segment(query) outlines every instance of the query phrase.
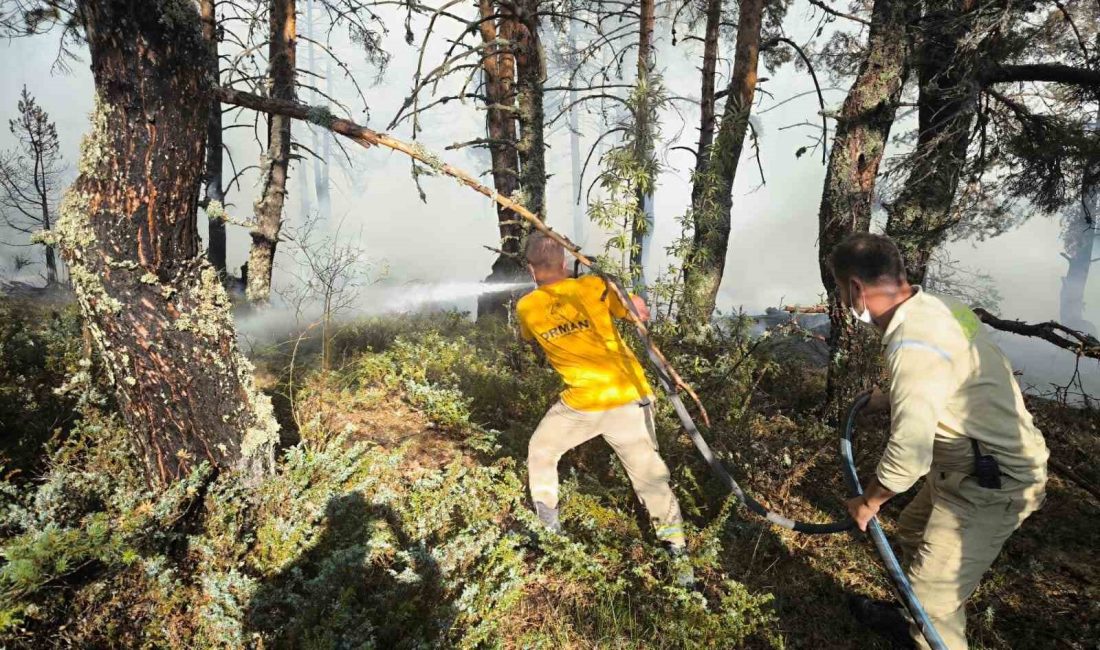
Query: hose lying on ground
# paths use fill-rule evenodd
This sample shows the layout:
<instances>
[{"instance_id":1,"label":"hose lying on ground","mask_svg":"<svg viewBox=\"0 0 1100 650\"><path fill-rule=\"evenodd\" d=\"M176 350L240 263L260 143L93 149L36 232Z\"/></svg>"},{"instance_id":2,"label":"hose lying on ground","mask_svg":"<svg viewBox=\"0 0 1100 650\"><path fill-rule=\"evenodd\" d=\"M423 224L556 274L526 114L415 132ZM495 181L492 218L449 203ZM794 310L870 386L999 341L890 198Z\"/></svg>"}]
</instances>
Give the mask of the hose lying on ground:
<instances>
[{"instance_id":1,"label":"hose lying on ground","mask_svg":"<svg viewBox=\"0 0 1100 650\"><path fill-rule=\"evenodd\" d=\"M650 360L684 428L714 474L748 507L772 523L799 532L814 534L830 534L852 529L856 523L849 518L831 523L798 522L770 511L745 492L713 453L702 436L679 396L672 378L666 370L668 364L662 355L654 352L654 346L645 328L639 328L639 334L647 348ZM901 600L932 650L948 650L913 590L876 517L868 523L868 533L894 584ZM860 496L863 492L855 464L852 441L856 417L869 401L871 393L865 393L857 398L850 410L840 438L840 452L842 467L850 497ZM620 297L629 295L616 278L600 274L610 286L614 286ZM632 301L627 298L623 301L638 323L642 320Z\"/></svg>"},{"instance_id":2,"label":"hose lying on ground","mask_svg":"<svg viewBox=\"0 0 1100 650\"><path fill-rule=\"evenodd\" d=\"M529 222L533 227L563 245L581 263L595 271L592 261L582 254L578 246L546 226L540 218L519 203L479 182L475 177L440 160L418 144L409 144L346 120L333 116L327 107L312 107L295 102L260 96L226 88L215 88L214 94L222 102L313 122L351 139L365 147L382 146L405 154L438 172L454 178ZM826 524L796 522L768 510L744 492L712 452L698 430L678 394L680 388L688 393L699 407L704 422L708 421L706 411L696 394L678 375L651 340L646 327L620 283L604 275L609 286L628 309L632 320L647 348L647 352L680 419L695 445L713 471L741 501L776 525L807 533L832 533L850 529L855 525L850 519ZM876 521L872 519L872 537L892 576L907 598L906 605L923 615L923 610L909 586ZM944 648L943 643L925 615L919 625L934 649ZM850 426L844 433L850 459ZM858 476L853 483L858 487ZM857 408L853 407L853 418Z\"/></svg>"},{"instance_id":3,"label":"hose lying on ground","mask_svg":"<svg viewBox=\"0 0 1100 650\"><path fill-rule=\"evenodd\" d=\"M678 394L676 381L667 360L657 351L646 328L640 327L638 333L646 348L652 366L656 372L660 383L670 399L683 427L688 433L693 443L708 464L711 470L735 496L751 510L776 525L799 532L811 534L830 534L853 529L854 523L848 516L842 520L826 523L800 522L769 510L743 490L710 448ZM596 271L622 298L622 302L632 314L636 323L642 320L626 290L616 278Z\"/></svg>"}]
</instances>

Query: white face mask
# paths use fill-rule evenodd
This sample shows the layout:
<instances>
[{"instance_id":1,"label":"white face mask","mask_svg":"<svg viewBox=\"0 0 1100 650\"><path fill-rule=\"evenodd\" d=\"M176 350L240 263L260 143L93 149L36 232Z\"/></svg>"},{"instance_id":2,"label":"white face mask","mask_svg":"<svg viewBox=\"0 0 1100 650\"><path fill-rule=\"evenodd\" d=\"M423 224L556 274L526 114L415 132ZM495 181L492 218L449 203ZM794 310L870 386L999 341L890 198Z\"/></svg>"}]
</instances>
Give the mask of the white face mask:
<instances>
[{"instance_id":1,"label":"white face mask","mask_svg":"<svg viewBox=\"0 0 1100 650\"><path fill-rule=\"evenodd\" d=\"M853 306L849 306L849 310L853 318L865 324L873 324L873 320L865 301L864 309L861 312L856 310ZM854 292L850 286L850 295L854 296Z\"/></svg>"}]
</instances>

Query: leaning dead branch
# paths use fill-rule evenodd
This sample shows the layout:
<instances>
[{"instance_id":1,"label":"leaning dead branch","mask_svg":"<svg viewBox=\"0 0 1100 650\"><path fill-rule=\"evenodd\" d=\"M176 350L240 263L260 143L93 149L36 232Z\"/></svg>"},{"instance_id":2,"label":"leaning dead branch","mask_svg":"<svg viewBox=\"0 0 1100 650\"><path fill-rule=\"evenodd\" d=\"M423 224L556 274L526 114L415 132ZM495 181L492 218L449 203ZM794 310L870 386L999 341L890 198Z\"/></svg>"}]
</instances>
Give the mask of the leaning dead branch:
<instances>
[{"instance_id":1,"label":"leaning dead branch","mask_svg":"<svg viewBox=\"0 0 1100 650\"><path fill-rule=\"evenodd\" d=\"M1100 340L1086 333L1078 331L1054 321L1032 324L1017 320L1006 320L993 315L981 308L977 308L973 311L982 321L995 329L1025 336L1041 338L1059 347L1069 350L1082 357L1100 359Z\"/></svg>"},{"instance_id":2,"label":"leaning dead branch","mask_svg":"<svg viewBox=\"0 0 1100 650\"><path fill-rule=\"evenodd\" d=\"M547 235L562 245L579 261L587 267L594 268L595 262L582 253L579 247L566 237L552 230L535 214L519 203L479 182L469 173L445 163L439 158L418 144L410 144L360 125L350 120L336 117L325 107L313 107L296 102L271 98L221 87L214 90L215 96L222 102L262 112L282 115L320 125L348 138L365 147L380 146L402 153L440 174L452 177L464 185L482 194L528 221L533 228ZM653 350L668 372L676 388L684 390L696 404L704 421L709 425L709 416L694 390L686 383L654 344ZM648 327L628 310L627 315L642 336L649 336ZM608 286L625 305L631 298L622 293L614 282Z\"/></svg>"}]
</instances>

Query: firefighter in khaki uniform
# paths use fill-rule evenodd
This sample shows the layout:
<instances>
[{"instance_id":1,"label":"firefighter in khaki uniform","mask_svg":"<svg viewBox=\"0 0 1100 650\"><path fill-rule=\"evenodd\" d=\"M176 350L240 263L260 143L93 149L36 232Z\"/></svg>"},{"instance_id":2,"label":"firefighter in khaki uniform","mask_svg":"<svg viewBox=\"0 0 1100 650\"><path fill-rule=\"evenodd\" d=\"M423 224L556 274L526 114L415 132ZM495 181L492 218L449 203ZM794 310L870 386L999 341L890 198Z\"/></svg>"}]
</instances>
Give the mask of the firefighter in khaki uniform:
<instances>
[{"instance_id":1,"label":"firefighter in khaki uniform","mask_svg":"<svg viewBox=\"0 0 1100 650\"><path fill-rule=\"evenodd\" d=\"M881 330L890 381L891 433L885 450L865 494L848 502L848 510L862 531L886 500L909 489L924 475L924 486L900 515L897 532L912 586L949 649L967 649L965 604L1009 537L1044 501L1048 449L1026 408L1009 361L987 336L976 315L965 305L949 297L929 293L907 283L902 259L895 245L886 237L861 233L846 238L832 253L832 267L841 302L860 320ZM851 607L860 620L904 643L927 647L917 628L906 621L894 605L855 598ZM881 406L886 396L878 394L871 400Z\"/></svg>"},{"instance_id":2,"label":"firefighter in khaki uniform","mask_svg":"<svg viewBox=\"0 0 1100 650\"><path fill-rule=\"evenodd\" d=\"M528 464L530 490L539 518L550 528L559 533L557 463L566 452L599 435L609 443L623 465L637 495L648 510L658 538L677 558L683 558L685 541L679 504L671 489L669 470L658 452L653 415L653 393L642 368L614 326L613 319L627 318L627 309L599 276L570 277L565 265L565 250L560 244L540 233L530 235L526 250L529 269L538 287L519 301L516 308L521 334L527 340L537 342L566 385L559 401L552 406L538 426L529 443ZM691 583L690 567L681 561L676 580L682 584ZM648 318L648 310L640 297L630 297L643 318Z\"/></svg>"}]
</instances>

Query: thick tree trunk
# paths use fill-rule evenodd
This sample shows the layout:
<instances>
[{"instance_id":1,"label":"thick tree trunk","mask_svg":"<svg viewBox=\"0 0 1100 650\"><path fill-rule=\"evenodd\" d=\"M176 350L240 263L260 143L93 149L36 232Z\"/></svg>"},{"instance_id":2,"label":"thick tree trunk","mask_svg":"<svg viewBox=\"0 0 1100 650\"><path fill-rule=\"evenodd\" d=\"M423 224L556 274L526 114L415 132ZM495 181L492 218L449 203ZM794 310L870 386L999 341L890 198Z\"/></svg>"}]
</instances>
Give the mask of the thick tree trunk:
<instances>
[{"instance_id":1,"label":"thick tree trunk","mask_svg":"<svg viewBox=\"0 0 1100 650\"><path fill-rule=\"evenodd\" d=\"M504 16L495 20L483 20L479 26L483 44L494 44L484 58L482 64L487 110L486 123L494 187L501 196L513 197L519 186L519 156L517 147L516 104L516 64L513 41L516 33L520 30L514 12L489 0L479 0L479 14L485 19L499 12ZM521 247L524 233L522 220L509 209L496 205L500 238L500 252L486 281L494 283L508 283L516 281L524 272ZM485 295L479 299L478 316L499 315L505 312L511 294L505 292Z\"/></svg>"},{"instance_id":2,"label":"thick tree trunk","mask_svg":"<svg viewBox=\"0 0 1100 650\"><path fill-rule=\"evenodd\" d=\"M896 200L887 207L888 219L886 233L897 243L905 261L909 282L915 284L923 282L932 253L945 240L950 228L958 223L960 217L951 210L965 163L972 123L976 114L979 65L985 47L972 43L979 14L977 0L934 0L927 3L922 22L922 41L917 51L916 64L920 85L918 104L918 139L916 148L910 156L907 180Z\"/></svg>"},{"instance_id":3,"label":"thick tree trunk","mask_svg":"<svg viewBox=\"0 0 1100 650\"><path fill-rule=\"evenodd\" d=\"M1084 311L1085 302L1084 297L1093 258L1095 240L1100 234L1100 230L1097 226L1100 209L1100 189L1091 189L1086 187L1082 193L1082 204L1074 207L1074 214L1067 220L1063 237L1065 248L1063 256L1068 262L1066 274L1063 278L1060 293L1060 322L1069 327L1097 336L1097 326L1085 318ZM1091 218L1086 218L1086 209Z\"/></svg>"},{"instance_id":4,"label":"thick tree trunk","mask_svg":"<svg viewBox=\"0 0 1100 650\"><path fill-rule=\"evenodd\" d=\"M254 205L255 222L250 234L252 240L248 263L247 297L252 303L266 303L270 297L274 259L281 228L286 191L291 142L291 119L271 114L268 124L268 145L261 164L261 193ZM296 0L272 0L270 14L269 74L272 98L295 101L296 49Z\"/></svg>"},{"instance_id":5,"label":"thick tree trunk","mask_svg":"<svg viewBox=\"0 0 1100 650\"><path fill-rule=\"evenodd\" d=\"M207 117L211 106L210 49L200 33L198 14L188 0L84 0L78 4L89 46L97 95L91 133L84 139L78 177L65 198L54 233L66 261L87 326L112 380L121 413L140 452L150 484L163 485L183 475L205 460L222 469L247 464L255 471L270 463L278 431L268 398L254 391L250 365L239 353L225 293L214 270L200 254L197 213Z\"/></svg>"},{"instance_id":6,"label":"thick tree trunk","mask_svg":"<svg viewBox=\"0 0 1100 650\"><path fill-rule=\"evenodd\" d=\"M517 28L514 38L516 46L516 103L519 128L517 147L520 165L519 186L525 207L545 221L545 204L546 178L544 128L543 86L545 79L545 60L539 35L539 16L538 11L541 0L518 0L516 4Z\"/></svg>"},{"instance_id":7,"label":"thick tree trunk","mask_svg":"<svg viewBox=\"0 0 1100 650\"><path fill-rule=\"evenodd\" d=\"M479 1L482 17L496 11L502 15L495 28L489 20L480 24L483 42L488 43L498 39L507 43L495 48L495 55L486 57L483 66L486 81L487 99L492 108L487 115L494 186L499 194L519 200L526 207L542 217L545 211L545 173L543 129L543 63L538 35L538 1L503 2ZM486 281L496 283L509 283L529 280L522 251L528 226L512 212L498 205L498 221L501 237L501 251ZM481 296L478 306L478 317L504 314L513 292L501 292Z\"/></svg>"},{"instance_id":8,"label":"thick tree trunk","mask_svg":"<svg viewBox=\"0 0 1100 650\"><path fill-rule=\"evenodd\" d=\"M222 277L226 276L226 232L224 207L225 195L223 184L223 149L222 116L220 104L217 100L212 100L207 122L206 158L204 178L205 197L208 220L208 259ZM220 66L218 56L219 28L216 17L215 0L200 0L199 4L203 36L211 50L210 71L216 81L220 79Z\"/></svg>"},{"instance_id":9,"label":"thick tree trunk","mask_svg":"<svg viewBox=\"0 0 1100 650\"><path fill-rule=\"evenodd\" d=\"M708 158L694 177L692 213L694 228L692 245L684 263L684 292L678 317L681 323L695 328L710 322L724 270L730 232L733 185L748 126L756 86L763 4L763 0L741 0L736 41L735 58L727 99L716 140L707 150L698 152L701 158Z\"/></svg>"},{"instance_id":10,"label":"thick tree trunk","mask_svg":"<svg viewBox=\"0 0 1100 650\"><path fill-rule=\"evenodd\" d=\"M655 0L641 0L637 68L637 87L645 90L638 95L634 118L635 156L640 166L650 167L654 145L654 126L651 121L653 108L650 103L651 91L651 73L653 69L653 36L655 24ZM644 269L648 256L648 246L655 224L652 181L656 180L651 178L648 188L640 184L635 190L637 207L632 230L630 269L634 280L635 293L646 297L646 281Z\"/></svg>"},{"instance_id":11,"label":"thick tree trunk","mask_svg":"<svg viewBox=\"0 0 1100 650\"><path fill-rule=\"evenodd\" d=\"M908 59L912 46L911 28L919 17L919 4L903 0L876 0L872 10L870 34L864 59L837 119L837 128L829 160L819 214L819 265L830 308L832 362L829 368L827 387L827 416L835 422L866 381L875 379L879 358L878 343L856 326L839 304L829 259L832 250L848 233L869 231L876 178L909 70Z\"/></svg>"}]
</instances>

